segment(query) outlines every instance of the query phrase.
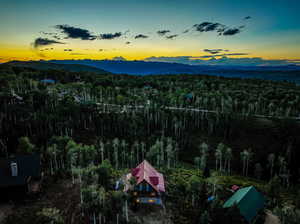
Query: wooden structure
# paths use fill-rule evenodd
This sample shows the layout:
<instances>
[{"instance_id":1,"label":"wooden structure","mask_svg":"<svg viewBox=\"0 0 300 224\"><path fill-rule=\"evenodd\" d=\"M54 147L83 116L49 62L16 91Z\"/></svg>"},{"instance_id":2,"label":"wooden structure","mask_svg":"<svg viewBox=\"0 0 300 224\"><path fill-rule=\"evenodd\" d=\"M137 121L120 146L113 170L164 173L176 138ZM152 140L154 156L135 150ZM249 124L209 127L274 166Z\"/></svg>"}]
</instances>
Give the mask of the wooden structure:
<instances>
[{"instance_id":1,"label":"wooden structure","mask_svg":"<svg viewBox=\"0 0 300 224\"><path fill-rule=\"evenodd\" d=\"M28 193L34 193L39 192L40 186L41 172L40 155L23 155L10 158L6 159L4 158L0 158L0 188L2 192L10 191L12 193L16 191Z\"/></svg>"},{"instance_id":2,"label":"wooden structure","mask_svg":"<svg viewBox=\"0 0 300 224\"><path fill-rule=\"evenodd\" d=\"M165 184L163 175L156 170L156 169L152 167L148 161L144 160L143 162L139 164L136 168L132 169L131 173L127 174L125 180L126 178L125 185L125 191L130 191L133 195L136 203L153 204L162 205L162 197L165 192ZM132 183L134 180L135 184Z\"/></svg>"}]
</instances>

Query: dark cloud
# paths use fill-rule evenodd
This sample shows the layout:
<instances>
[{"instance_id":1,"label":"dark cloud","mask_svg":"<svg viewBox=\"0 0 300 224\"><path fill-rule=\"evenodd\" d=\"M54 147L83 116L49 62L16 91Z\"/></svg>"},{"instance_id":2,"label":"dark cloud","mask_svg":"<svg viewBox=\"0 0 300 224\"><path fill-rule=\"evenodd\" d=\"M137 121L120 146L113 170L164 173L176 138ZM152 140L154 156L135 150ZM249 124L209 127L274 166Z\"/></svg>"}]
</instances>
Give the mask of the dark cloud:
<instances>
[{"instance_id":1,"label":"dark cloud","mask_svg":"<svg viewBox=\"0 0 300 224\"><path fill-rule=\"evenodd\" d=\"M74 27L67 25L57 25L54 27L62 31L62 33L66 34L67 35L66 39L70 38L74 39L89 40L95 40L96 38L96 36L91 34L90 31L89 31L85 29Z\"/></svg>"},{"instance_id":2,"label":"dark cloud","mask_svg":"<svg viewBox=\"0 0 300 224\"><path fill-rule=\"evenodd\" d=\"M64 51L69 51L69 52L74 50L70 49L64 49Z\"/></svg>"},{"instance_id":3,"label":"dark cloud","mask_svg":"<svg viewBox=\"0 0 300 224\"><path fill-rule=\"evenodd\" d=\"M57 35L57 33L51 32L45 32L41 31L40 33L46 35L51 35L49 36L56 35Z\"/></svg>"},{"instance_id":4,"label":"dark cloud","mask_svg":"<svg viewBox=\"0 0 300 224\"><path fill-rule=\"evenodd\" d=\"M52 32L45 32L41 31L40 33L44 35L50 36L51 37L57 40L60 40L62 38L60 37L59 37L58 33Z\"/></svg>"},{"instance_id":5,"label":"dark cloud","mask_svg":"<svg viewBox=\"0 0 300 224\"><path fill-rule=\"evenodd\" d=\"M117 32L115 33L110 33L100 34L100 37L98 38L102 39L109 40L121 37L122 35L122 33L121 32Z\"/></svg>"},{"instance_id":6,"label":"dark cloud","mask_svg":"<svg viewBox=\"0 0 300 224\"><path fill-rule=\"evenodd\" d=\"M224 36L231 36L237 34L241 32L241 29L237 28L228 28L230 29L226 29L222 34Z\"/></svg>"},{"instance_id":7,"label":"dark cloud","mask_svg":"<svg viewBox=\"0 0 300 224\"><path fill-rule=\"evenodd\" d=\"M52 37L58 40L59 40L63 39L57 35L53 35Z\"/></svg>"},{"instance_id":8,"label":"dark cloud","mask_svg":"<svg viewBox=\"0 0 300 224\"><path fill-rule=\"evenodd\" d=\"M182 32L184 33L188 33L189 31L189 29L187 29Z\"/></svg>"},{"instance_id":9,"label":"dark cloud","mask_svg":"<svg viewBox=\"0 0 300 224\"><path fill-rule=\"evenodd\" d=\"M125 58L121 56L117 56L113 58L112 59L112 60L119 61L126 61L126 58Z\"/></svg>"},{"instance_id":10,"label":"dark cloud","mask_svg":"<svg viewBox=\"0 0 300 224\"><path fill-rule=\"evenodd\" d=\"M202 51L207 52L213 54L217 54L221 52L226 51L226 52L230 50L220 49L205 49Z\"/></svg>"},{"instance_id":11,"label":"dark cloud","mask_svg":"<svg viewBox=\"0 0 300 224\"><path fill-rule=\"evenodd\" d=\"M198 24L194 24L193 26L197 32L215 32L219 34L220 35L226 36L230 36L235 35L241 32L241 28L242 29L246 26L241 26L237 28L232 28L228 27L225 25L220 23L205 22Z\"/></svg>"},{"instance_id":12,"label":"dark cloud","mask_svg":"<svg viewBox=\"0 0 300 224\"><path fill-rule=\"evenodd\" d=\"M38 48L44 46L46 46L54 44L65 44L65 43L54 40L49 39L45 38L38 37L40 38L36 38L33 44L34 49L35 48Z\"/></svg>"},{"instance_id":13,"label":"dark cloud","mask_svg":"<svg viewBox=\"0 0 300 224\"><path fill-rule=\"evenodd\" d=\"M220 54L206 55L198 57L200 58L213 58L217 57L232 56L239 56L250 55L247 53L225 53L224 54Z\"/></svg>"},{"instance_id":14,"label":"dark cloud","mask_svg":"<svg viewBox=\"0 0 300 224\"><path fill-rule=\"evenodd\" d=\"M149 37L148 36L141 34L137 35L133 38L137 39L142 38L144 39Z\"/></svg>"},{"instance_id":15,"label":"dark cloud","mask_svg":"<svg viewBox=\"0 0 300 224\"><path fill-rule=\"evenodd\" d=\"M125 43L127 45L132 43L128 41Z\"/></svg>"},{"instance_id":16,"label":"dark cloud","mask_svg":"<svg viewBox=\"0 0 300 224\"><path fill-rule=\"evenodd\" d=\"M194 24L193 27L197 30L195 31L202 32L207 32L214 31L221 32L225 29L225 25L218 23L205 22L198 24Z\"/></svg>"},{"instance_id":17,"label":"dark cloud","mask_svg":"<svg viewBox=\"0 0 300 224\"><path fill-rule=\"evenodd\" d=\"M243 20L248 20L252 18L251 16L247 16L243 18L245 19Z\"/></svg>"},{"instance_id":18,"label":"dark cloud","mask_svg":"<svg viewBox=\"0 0 300 224\"><path fill-rule=\"evenodd\" d=\"M39 50L41 51L46 51L53 50L53 48L45 48L43 49Z\"/></svg>"},{"instance_id":19,"label":"dark cloud","mask_svg":"<svg viewBox=\"0 0 300 224\"><path fill-rule=\"evenodd\" d=\"M169 30L160 30L156 32L158 33L157 34L162 36L166 34L172 32Z\"/></svg>"},{"instance_id":20,"label":"dark cloud","mask_svg":"<svg viewBox=\"0 0 300 224\"><path fill-rule=\"evenodd\" d=\"M165 37L168 39L173 39L177 37L179 35L170 35Z\"/></svg>"}]
</instances>

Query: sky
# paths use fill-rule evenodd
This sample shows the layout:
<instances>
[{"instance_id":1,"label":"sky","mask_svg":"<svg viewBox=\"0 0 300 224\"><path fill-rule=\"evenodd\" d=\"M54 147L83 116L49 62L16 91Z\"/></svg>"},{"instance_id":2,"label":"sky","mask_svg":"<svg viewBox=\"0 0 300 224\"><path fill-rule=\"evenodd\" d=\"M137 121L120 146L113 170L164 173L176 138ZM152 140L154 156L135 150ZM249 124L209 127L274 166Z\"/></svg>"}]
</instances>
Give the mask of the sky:
<instances>
[{"instance_id":1,"label":"sky","mask_svg":"<svg viewBox=\"0 0 300 224\"><path fill-rule=\"evenodd\" d=\"M13 60L92 59L138 60L176 62L192 64L260 64L259 65L300 63L300 2L296 0L172 0L55 0L48 1L33 0L0 0L0 63Z\"/></svg>"}]
</instances>

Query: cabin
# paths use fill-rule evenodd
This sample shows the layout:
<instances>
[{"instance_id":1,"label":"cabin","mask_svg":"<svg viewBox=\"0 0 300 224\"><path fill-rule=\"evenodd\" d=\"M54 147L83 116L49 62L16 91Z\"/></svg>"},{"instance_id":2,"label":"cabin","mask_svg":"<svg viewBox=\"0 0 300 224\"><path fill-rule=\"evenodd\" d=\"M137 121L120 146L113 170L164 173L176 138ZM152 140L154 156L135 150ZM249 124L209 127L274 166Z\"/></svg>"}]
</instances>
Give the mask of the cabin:
<instances>
[{"instance_id":1,"label":"cabin","mask_svg":"<svg viewBox=\"0 0 300 224\"><path fill-rule=\"evenodd\" d=\"M163 175L156 170L148 161L144 160L144 161L137 166L137 167L132 169L130 173L126 175L124 191L130 191L134 198L135 203L146 204L151 204L162 205L162 198L165 192L165 184ZM135 178L135 184L131 184L132 178Z\"/></svg>"},{"instance_id":2,"label":"cabin","mask_svg":"<svg viewBox=\"0 0 300 224\"><path fill-rule=\"evenodd\" d=\"M14 194L38 193L40 189L41 172L40 155L22 155L11 158L0 158L0 193L3 194L9 193Z\"/></svg>"},{"instance_id":3,"label":"cabin","mask_svg":"<svg viewBox=\"0 0 300 224\"><path fill-rule=\"evenodd\" d=\"M247 187L239 189L227 200L223 206L223 208L228 208L233 206L236 205L240 211L240 213L248 223L251 223L256 216L257 216L258 212L264 208L265 200L264 196L259 192L252 186L248 187Z\"/></svg>"}]
</instances>

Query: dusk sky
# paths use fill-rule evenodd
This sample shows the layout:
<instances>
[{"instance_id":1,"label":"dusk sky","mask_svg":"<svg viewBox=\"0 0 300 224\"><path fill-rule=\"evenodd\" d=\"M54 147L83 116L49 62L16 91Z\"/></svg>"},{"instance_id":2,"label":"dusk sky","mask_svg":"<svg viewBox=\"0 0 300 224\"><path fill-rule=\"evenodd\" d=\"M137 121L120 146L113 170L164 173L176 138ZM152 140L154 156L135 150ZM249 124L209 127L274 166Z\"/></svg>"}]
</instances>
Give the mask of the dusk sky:
<instances>
[{"instance_id":1,"label":"dusk sky","mask_svg":"<svg viewBox=\"0 0 300 224\"><path fill-rule=\"evenodd\" d=\"M53 0L49 1L33 0L0 0L0 63L12 60L89 59L116 59L160 61L188 62L217 61L262 61L259 63L300 63L300 0L256 0L246 1L224 0L124 0L88 0L84 1L74 0Z\"/></svg>"}]
</instances>

